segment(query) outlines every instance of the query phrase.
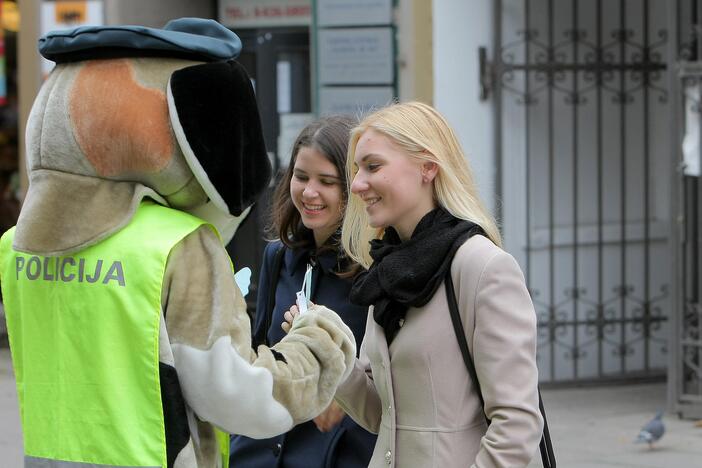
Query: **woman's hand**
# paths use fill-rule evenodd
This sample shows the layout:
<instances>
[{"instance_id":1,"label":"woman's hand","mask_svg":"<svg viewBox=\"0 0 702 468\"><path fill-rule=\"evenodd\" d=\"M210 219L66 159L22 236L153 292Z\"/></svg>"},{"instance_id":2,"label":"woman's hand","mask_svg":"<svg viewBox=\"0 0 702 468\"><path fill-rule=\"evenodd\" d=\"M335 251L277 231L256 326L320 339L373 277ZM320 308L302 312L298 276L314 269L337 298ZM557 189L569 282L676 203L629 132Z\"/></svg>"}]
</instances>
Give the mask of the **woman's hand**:
<instances>
[{"instance_id":1,"label":"woman's hand","mask_svg":"<svg viewBox=\"0 0 702 468\"><path fill-rule=\"evenodd\" d=\"M293 305L289 310L284 313L284 317L285 321L280 325L286 334L289 332L295 319L299 314L299 310L297 305Z\"/></svg>"},{"instance_id":2,"label":"woman's hand","mask_svg":"<svg viewBox=\"0 0 702 468\"><path fill-rule=\"evenodd\" d=\"M318 416L313 420L317 428L320 432L328 432L332 430L341 422L345 415L344 410L333 400L330 405Z\"/></svg>"}]
</instances>

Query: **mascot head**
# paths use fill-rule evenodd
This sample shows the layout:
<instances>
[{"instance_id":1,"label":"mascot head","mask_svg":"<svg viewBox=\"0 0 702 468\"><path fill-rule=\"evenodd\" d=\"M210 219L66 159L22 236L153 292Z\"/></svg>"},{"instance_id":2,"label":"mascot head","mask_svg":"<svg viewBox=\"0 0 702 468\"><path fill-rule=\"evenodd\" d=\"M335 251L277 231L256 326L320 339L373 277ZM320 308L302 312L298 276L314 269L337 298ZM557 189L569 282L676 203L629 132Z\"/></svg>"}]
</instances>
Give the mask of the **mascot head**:
<instances>
[{"instance_id":1,"label":"mascot head","mask_svg":"<svg viewBox=\"0 0 702 468\"><path fill-rule=\"evenodd\" d=\"M57 64L37 95L27 125L27 163L30 186L18 221L14 249L45 255L62 255L81 250L110 236L130 221L142 199L148 197L160 203L193 214L215 225L225 243L231 239L238 225L270 180L271 169L264 144L254 92L246 71L234 60L242 49L239 37L213 20L186 18L169 22L163 29L129 26L84 27L50 33L39 40L40 53Z\"/></svg>"}]
</instances>

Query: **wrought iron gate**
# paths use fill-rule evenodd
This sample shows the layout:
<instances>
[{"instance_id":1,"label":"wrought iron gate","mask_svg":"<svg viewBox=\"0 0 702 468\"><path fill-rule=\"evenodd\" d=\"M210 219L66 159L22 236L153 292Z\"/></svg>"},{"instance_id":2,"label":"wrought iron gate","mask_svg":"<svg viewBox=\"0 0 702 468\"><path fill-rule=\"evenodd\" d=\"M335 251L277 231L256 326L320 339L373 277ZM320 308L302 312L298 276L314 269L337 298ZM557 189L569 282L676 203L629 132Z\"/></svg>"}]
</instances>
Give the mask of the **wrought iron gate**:
<instances>
[{"instance_id":1,"label":"wrought iron gate","mask_svg":"<svg viewBox=\"0 0 702 468\"><path fill-rule=\"evenodd\" d=\"M675 18L675 41L672 48L677 55L676 71L678 75L671 81L673 100L673 131L675 136L671 150L676 164L675 183L678 188L673 198L673 208L677 221L674 225L676 280L673 315L671 320L675 344L671 347L673 364L669 373L670 398L674 410L687 417L702 418L702 184L700 180L700 170L702 162L702 146L700 138L702 131L702 2L698 0L673 2L671 11Z\"/></svg>"},{"instance_id":2,"label":"wrought iron gate","mask_svg":"<svg viewBox=\"0 0 702 468\"><path fill-rule=\"evenodd\" d=\"M671 173L668 74L668 1L661 0L496 0L495 48L492 62L496 108L496 142L501 200L501 217L506 246L520 260L539 316L538 362L542 381L557 382L644 378L664 375L668 360L668 319L670 308L670 190Z\"/></svg>"}]
</instances>

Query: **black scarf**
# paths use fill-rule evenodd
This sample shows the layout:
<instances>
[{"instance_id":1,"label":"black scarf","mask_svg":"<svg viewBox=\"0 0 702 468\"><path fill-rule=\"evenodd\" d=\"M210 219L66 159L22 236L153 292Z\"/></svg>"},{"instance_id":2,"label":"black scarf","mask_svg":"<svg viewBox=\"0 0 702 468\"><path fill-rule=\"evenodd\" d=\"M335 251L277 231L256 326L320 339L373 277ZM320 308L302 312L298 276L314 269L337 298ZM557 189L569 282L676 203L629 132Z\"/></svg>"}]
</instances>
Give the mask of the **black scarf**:
<instances>
[{"instance_id":1,"label":"black scarf","mask_svg":"<svg viewBox=\"0 0 702 468\"><path fill-rule=\"evenodd\" d=\"M409 240L402 242L393 227L386 228L384 238L372 240L370 254L373 259L373 263L367 272L360 273L354 282L350 295L351 302L365 306L374 305L374 319L384 330L389 344L399 329L409 307L421 307L430 300L443 280L457 249L472 235L484 233L481 227L473 223L456 218L441 208L436 208L424 216L417 225Z\"/></svg>"}]
</instances>

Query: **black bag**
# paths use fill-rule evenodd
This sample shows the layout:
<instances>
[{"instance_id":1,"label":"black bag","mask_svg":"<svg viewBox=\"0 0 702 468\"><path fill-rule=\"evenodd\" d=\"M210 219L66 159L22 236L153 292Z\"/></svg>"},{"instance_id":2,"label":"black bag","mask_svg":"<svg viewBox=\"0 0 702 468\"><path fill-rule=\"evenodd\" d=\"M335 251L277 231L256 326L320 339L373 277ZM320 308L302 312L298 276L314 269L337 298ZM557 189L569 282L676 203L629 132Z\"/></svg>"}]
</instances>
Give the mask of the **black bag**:
<instances>
[{"instance_id":1,"label":"black bag","mask_svg":"<svg viewBox=\"0 0 702 468\"><path fill-rule=\"evenodd\" d=\"M450 267L445 275L445 285L447 300L453 326L464 361L469 374L477 390L482 407L484 408L484 400L480 389L480 385L473 361L470 355L459 311L454 289ZM541 455L542 463L545 468L556 468L556 462L554 454L542 399L539 390L539 408L544 421L543 432L539 447ZM486 420L489 426L490 421L486 416Z\"/></svg>"},{"instance_id":2,"label":"black bag","mask_svg":"<svg viewBox=\"0 0 702 468\"><path fill-rule=\"evenodd\" d=\"M283 259L286 249L284 245L281 245L275 253L271 271L269 272L271 280L269 286L266 304L266 311L261 311L257 310L256 313L265 313L264 326L253 338L252 341L255 349L258 345L264 344L270 346L267 336L271 325L273 311L278 280L281 272Z\"/></svg>"}]
</instances>

